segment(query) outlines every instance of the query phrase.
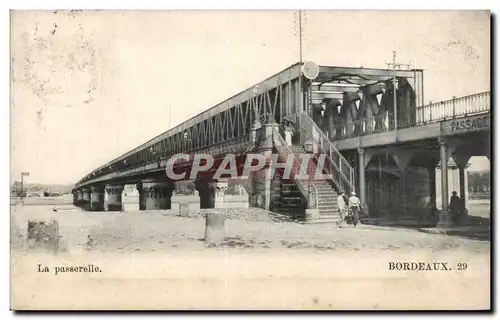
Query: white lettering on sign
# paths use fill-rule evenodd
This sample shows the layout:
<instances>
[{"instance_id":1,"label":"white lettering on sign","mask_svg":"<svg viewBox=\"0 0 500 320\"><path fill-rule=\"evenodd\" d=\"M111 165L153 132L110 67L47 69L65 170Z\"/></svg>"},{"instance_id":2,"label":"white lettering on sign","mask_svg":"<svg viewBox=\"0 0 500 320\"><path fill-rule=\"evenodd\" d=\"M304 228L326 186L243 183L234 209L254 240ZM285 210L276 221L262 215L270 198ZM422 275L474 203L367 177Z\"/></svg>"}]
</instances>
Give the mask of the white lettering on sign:
<instances>
[{"instance_id":1,"label":"white lettering on sign","mask_svg":"<svg viewBox=\"0 0 500 320\"><path fill-rule=\"evenodd\" d=\"M476 131L480 130L489 129L490 125L490 115L485 115L477 117L470 118L466 118L448 121L445 124L446 134L453 134L465 132Z\"/></svg>"}]
</instances>

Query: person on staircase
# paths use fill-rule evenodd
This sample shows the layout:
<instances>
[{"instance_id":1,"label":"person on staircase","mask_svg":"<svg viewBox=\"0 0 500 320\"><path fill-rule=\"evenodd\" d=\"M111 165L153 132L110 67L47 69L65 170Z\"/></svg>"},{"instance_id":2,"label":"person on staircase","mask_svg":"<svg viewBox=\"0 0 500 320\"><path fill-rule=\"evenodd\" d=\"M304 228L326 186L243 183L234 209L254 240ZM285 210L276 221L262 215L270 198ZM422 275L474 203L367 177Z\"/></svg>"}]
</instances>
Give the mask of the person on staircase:
<instances>
[{"instance_id":1,"label":"person on staircase","mask_svg":"<svg viewBox=\"0 0 500 320\"><path fill-rule=\"evenodd\" d=\"M351 213L352 217L352 222L355 228L359 220L360 213L361 207L361 203L354 190L351 194L351 196L348 201L349 209Z\"/></svg>"},{"instance_id":2,"label":"person on staircase","mask_svg":"<svg viewBox=\"0 0 500 320\"><path fill-rule=\"evenodd\" d=\"M343 191L341 189L338 193L337 203L337 207L340 215L340 218L338 222L337 223L337 227L340 227L341 229L343 222L344 222L347 209L347 204L345 200L345 196Z\"/></svg>"}]
</instances>

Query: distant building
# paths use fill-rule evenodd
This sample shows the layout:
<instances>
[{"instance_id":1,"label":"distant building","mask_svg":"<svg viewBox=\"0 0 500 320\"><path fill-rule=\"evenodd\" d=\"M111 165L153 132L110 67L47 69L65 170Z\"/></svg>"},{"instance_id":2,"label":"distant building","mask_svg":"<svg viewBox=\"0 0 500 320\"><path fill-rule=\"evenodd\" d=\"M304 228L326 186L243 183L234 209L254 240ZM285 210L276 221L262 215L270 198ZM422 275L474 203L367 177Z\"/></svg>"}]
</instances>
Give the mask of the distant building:
<instances>
[{"instance_id":1,"label":"distant building","mask_svg":"<svg viewBox=\"0 0 500 320\"><path fill-rule=\"evenodd\" d=\"M44 197L44 193L43 189L39 187L34 187L36 188L30 189L27 192L27 196L30 197Z\"/></svg>"}]
</instances>

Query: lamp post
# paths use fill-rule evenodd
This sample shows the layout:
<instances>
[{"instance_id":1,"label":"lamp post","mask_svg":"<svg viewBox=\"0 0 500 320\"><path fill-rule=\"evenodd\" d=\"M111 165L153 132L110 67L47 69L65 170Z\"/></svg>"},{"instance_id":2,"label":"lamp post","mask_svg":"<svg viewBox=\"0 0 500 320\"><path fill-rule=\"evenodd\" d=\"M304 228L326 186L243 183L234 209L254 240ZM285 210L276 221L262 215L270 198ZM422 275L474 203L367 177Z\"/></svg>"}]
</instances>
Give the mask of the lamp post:
<instances>
[{"instance_id":1,"label":"lamp post","mask_svg":"<svg viewBox=\"0 0 500 320\"><path fill-rule=\"evenodd\" d=\"M21 172L21 189L20 200L22 204L23 202L23 194L24 190L23 185L24 176L29 176L30 173L28 172Z\"/></svg>"},{"instance_id":2,"label":"lamp post","mask_svg":"<svg viewBox=\"0 0 500 320\"><path fill-rule=\"evenodd\" d=\"M302 10L299 10L299 14L298 12L299 18L299 61L301 64L303 59L302 52Z\"/></svg>"}]
</instances>

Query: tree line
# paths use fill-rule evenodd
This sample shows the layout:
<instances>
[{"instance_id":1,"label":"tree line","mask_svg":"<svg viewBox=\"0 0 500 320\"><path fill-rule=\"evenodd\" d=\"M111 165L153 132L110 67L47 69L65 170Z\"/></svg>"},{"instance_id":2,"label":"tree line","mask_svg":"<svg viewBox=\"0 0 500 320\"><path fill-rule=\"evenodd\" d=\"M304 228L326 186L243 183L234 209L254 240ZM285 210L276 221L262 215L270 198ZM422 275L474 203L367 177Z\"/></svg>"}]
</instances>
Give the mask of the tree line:
<instances>
[{"instance_id":1,"label":"tree line","mask_svg":"<svg viewBox=\"0 0 500 320\"><path fill-rule=\"evenodd\" d=\"M468 177L468 191L471 193L489 193L490 191L491 182L490 177L490 171L486 171L482 172L469 172Z\"/></svg>"}]
</instances>

